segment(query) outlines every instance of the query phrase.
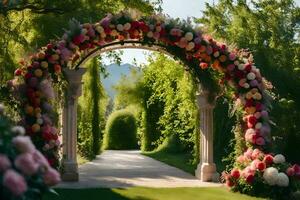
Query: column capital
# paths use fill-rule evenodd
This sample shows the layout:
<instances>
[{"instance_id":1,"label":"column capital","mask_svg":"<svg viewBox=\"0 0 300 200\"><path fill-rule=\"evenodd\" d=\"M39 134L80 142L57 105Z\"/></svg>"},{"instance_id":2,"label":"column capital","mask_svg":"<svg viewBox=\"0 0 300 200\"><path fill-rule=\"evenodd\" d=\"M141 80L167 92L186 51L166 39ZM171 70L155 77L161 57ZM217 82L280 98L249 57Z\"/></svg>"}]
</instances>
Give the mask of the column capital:
<instances>
[{"instance_id":1,"label":"column capital","mask_svg":"<svg viewBox=\"0 0 300 200\"><path fill-rule=\"evenodd\" d=\"M77 70L65 68L64 70L68 83L66 90L66 94L67 100L71 103L80 96L81 96L82 92L82 86L81 88L82 82L82 77L86 70L85 68L80 68Z\"/></svg>"},{"instance_id":2,"label":"column capital","mask_svg":"<svg viewBox=\"0 0 300 200\"><path fill-rule=\"evenodd\" d=\"M198 107L201 109L205 109L205 108L209 109L213 109L215 106L215 101L211 102L208 101L209 91L205 89L201 86L201 84L198 85L198 90L196 92L196 96Z\"/></svg>"}]
</instances>

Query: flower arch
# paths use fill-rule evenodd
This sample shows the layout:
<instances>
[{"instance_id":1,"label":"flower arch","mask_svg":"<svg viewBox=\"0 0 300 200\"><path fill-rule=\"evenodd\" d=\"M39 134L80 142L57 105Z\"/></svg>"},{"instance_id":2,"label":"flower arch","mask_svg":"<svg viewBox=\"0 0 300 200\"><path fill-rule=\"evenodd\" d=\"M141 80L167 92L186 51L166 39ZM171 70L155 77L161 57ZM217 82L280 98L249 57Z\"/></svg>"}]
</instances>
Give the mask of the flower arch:
<instances>
[{"instance_id":1,"label":"flower arch","mask_svg":"<svg viewBox=\"0 0 300 200\"><path fill-rule=\"evenodd\" d=\"M54 99L52 82L61 82L64 78L64 69L77 69L86 58L96 52L101 48L114 44L138 43L144 46L159 46L185 63L193 74L197 77L205 90L209 91L211 102L218 93L218 85L212 75L216 73L220 84L233 91L233 101L238 109L238 122L241 126L241 130L247 147L244 154L239 156L232 171L224 175L227 185L240 190L239 184L252 184L255 178L263 176L262 182L271 185L279 185L286 186L286 182L295 176L300 176L300 169L298 165L292 166L288 165L279 172L272 166L285 162L282 157L279 158L268 152L267 148L271 141L269 119L269 112L265 85L259 69L255 66L252 55L247 51L235 49L231 50L224 44L218 42L185 24L171 19L166 20L157 16L146 17L139 19L134 19L127 14L123 13L116 15L108 15L100 21L94 24L87 23L81 24L75 21L70 22L70 30L66 31L60 40L51 42L46 46L40 49L26 60L21 62L21 66L15 72L15 78L12 82L13 87L19 94L19 101L22 109L23 123L26 129L27 135L30 135L37 146L48 158L49 162L54 166L58 164L59 132L54 123L55 114L50 102ZM274 183L273 176L281 177L282 183ZM275 171L274 173L267 172L266 168ZM294 172L289 174L284 170L289 170Z\"/></svg>"}]
</instances>

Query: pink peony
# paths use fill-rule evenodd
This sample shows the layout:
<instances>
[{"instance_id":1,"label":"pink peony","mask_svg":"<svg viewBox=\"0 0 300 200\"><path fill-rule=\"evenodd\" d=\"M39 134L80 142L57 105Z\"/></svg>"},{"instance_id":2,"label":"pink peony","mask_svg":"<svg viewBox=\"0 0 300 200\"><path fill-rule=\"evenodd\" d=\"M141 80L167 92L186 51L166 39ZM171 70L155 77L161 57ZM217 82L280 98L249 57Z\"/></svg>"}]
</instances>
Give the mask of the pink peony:
<instances>
[{"instance_id":1,"label":"pink peony","mask_svg":"<svg viewBox=\"0 0 300 200\"><path fill-rule=\"evenodd\" d=\"M251 156L253 160L254 159L257 159L264 156L264 154L258 149L254 149Z\"/></svg>"},{"instance_id":2,"label":"pink peony","mask_svg":"<svg viewBox=\"0 0 300 200\"><path fill-rule=\"evenodd\" d=\"M286 171L286 174L289 176L294 176L295 175L295 171L293 167L289 167Z\"/></svg>"},{"instance_id":3,"label":"pink peony","mask_svg":"<svg viewBox=\"0 0 300 200\"><path fill-rule=\"evenodd\" d=\"M30 138L27 136L19 136L15 137L12 141L13 143L20 152L25 153L33 153L35 151L35 147L32 142Z\"/></svg>"},{"instance_id":4,"label":"pink peony","mask_svg":"<svg viewBox=\"0 0 300 200\"><path fill-rule=\"evenodd\" d=\"M37 164L33 158L32 154L26 153L19 155L15 160L15 165L23 174L28 175L30 176L34 174L38 171L39 165Z\"/></svg>"},{"instance_id":5,"label":"pink peony","mask_svg":"<svg viewBox=\"0 0 300 200\"><path fill-rule=\"evenodd\" d=\"M50 168L48 167L50 167L48 162L46 158L38 151L35 151L32 156L33 156L33 160L37 163L42 167Z\"/></svg>"},{"instance_id":6,"label":"pink peony","mask_svg":"<svg viewBox=\"0 0 300 200\"><path fill-rule=\"evenodd\" d=\"M7 170L3 177L3 185L11 191L15 196L19 196L23 194L27 189L27 185L24 178L19 174L16 171L12 170Z\"/></svg>"},{"instance_id":7,"label":"pink peony","mask_svg":"<svg viewBox=\"0 0 300 200\"><path fill-rule=\"evenodd\" d=\"M7 156L2 154L0 154L0 172L3 172L6 171L9 167L10 169L11 163Z\"/></svg>"},{"instance_id":8,"label":"pink peony","mask_svg":"<svg viewBox=\"0 0 300 200\"><path fill-rule=\"evenodd\" d=\"M55 170L51 168L49 168L45 173L43 177L45 184L49 186L53 186L57 184L61 181L60 176L60 174Z\"/></svg>"}]
</instances>

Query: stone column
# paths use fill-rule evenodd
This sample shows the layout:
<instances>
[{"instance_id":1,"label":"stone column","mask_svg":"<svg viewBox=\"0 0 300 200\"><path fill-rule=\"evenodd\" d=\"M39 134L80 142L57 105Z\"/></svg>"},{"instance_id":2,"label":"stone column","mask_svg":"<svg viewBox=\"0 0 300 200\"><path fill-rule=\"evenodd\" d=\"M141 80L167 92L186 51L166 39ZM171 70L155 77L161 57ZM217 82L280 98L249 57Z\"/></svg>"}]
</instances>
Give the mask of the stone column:
<instances>
[{"instance_id":1,"label":"stone column","mask_svg":"<svg viewBox=\"0 0 300 200\"><path fill-rule=\"evenodd\" d=\"M215 106L213 101L213 103L208 102L208 91L204 90L199 86L198 92L196 94L197 102L200 115L200 161L195 172L196 177L205 182L209 181L218 182L219 180L219 175L216 171L216 166L213 159L213 110Z\"/></svg>"},{"instance_id":2,"label":"stone column","mask_svg":"<svg viewBox=\"0 0 300 200\"><path fill-rule=\"evenodd\" d=\"M77 150L76 152L77 146L77 108L78 98L82 92L82 77L86 70L86 69L81 68L77 70L66 69L65 72L68 81L68 85L65 92L65 100L63 109L62 122L63 146L63 158L62 162L63 164L63 168L62 177L63 181L79 181L77 158Z\"/></svg>"}]
</instances>

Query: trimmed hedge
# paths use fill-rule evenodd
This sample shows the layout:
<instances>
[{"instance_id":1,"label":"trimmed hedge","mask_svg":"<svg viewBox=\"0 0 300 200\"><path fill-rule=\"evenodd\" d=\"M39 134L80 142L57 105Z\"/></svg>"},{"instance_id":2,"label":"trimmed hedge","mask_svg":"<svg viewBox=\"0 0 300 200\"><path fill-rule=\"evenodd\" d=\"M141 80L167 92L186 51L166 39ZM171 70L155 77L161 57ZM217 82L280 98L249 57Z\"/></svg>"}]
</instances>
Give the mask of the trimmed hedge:
<instances>
[{"instance_id":1,"label":"trimmed hedge","mask_svg":"<svg viewBox=\"0 0 300 200\"><path fill-rule=\"evenodd\" d=\"M124 150L127 149L137 149L138 145L137 144L137 128L135 116L130 111L126 110L120 110L111 114L108 119L105 130L104 139L103 143L104 149Z\"/></svg>"}]
</instances>

